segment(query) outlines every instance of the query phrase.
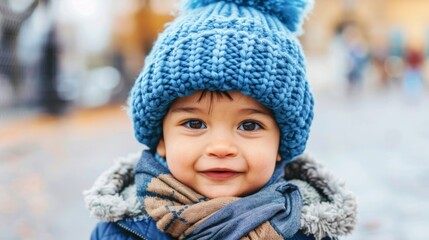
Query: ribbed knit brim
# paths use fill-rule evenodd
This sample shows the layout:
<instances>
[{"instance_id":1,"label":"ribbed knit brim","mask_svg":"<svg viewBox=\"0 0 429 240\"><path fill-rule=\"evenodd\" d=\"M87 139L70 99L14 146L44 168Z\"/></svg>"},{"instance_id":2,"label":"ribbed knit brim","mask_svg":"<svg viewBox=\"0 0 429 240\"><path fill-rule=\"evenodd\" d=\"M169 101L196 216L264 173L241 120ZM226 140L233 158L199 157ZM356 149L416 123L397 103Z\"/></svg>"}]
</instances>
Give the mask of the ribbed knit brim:
<instances>
[{"instance_id":1,"label":"ribbed knit brim","mask_svg":"<svg viewBox=\"0 0 429 240\"><path fill-rule=\"evenodd\" d=\"M279 151L283 161L289 161L304 151L313 115L313 98L306 79L305 63L300 44L293 33L276 17L269 14L265 14L254 8L221 1L185 12L169 25L156 42L151 52L145 61L145 65L132 90L129 101L136 138L154 151L162 135L162 121L173 99L190 95L198 90L223 91L238 91L257 100L273 112L281 133L280 147Z\"/></svg>"}]
</instances>

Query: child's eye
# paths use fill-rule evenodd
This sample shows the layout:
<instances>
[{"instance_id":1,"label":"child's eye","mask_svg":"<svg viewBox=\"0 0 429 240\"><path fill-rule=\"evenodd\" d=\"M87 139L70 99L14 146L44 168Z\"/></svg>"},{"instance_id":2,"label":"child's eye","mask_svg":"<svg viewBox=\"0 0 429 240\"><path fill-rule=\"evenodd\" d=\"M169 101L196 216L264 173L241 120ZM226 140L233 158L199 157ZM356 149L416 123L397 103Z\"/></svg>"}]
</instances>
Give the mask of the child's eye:
<instances>
[{"instance_id":1,"label":"child's eye","mask_svg":"<svg viewBox=\"0 0 429 240\"><path fill-rule=\"evenodd\" d=\"M245 121L241 123L238 129L240 130L247 131L254 131L262 128L261 125L253 121Z\"/></svg>"},{"instance_id":2,"label":"child's eye","mask_svg":"<svg viewBox=\"0 0 429 240\"><path fill-rule=\"evenodd\" d=\"M202 121L198 120L190 120L182 124L184 126L188 128L195 129L202 129L207 128L205 124Z\"/></svg>"}]
</instances>

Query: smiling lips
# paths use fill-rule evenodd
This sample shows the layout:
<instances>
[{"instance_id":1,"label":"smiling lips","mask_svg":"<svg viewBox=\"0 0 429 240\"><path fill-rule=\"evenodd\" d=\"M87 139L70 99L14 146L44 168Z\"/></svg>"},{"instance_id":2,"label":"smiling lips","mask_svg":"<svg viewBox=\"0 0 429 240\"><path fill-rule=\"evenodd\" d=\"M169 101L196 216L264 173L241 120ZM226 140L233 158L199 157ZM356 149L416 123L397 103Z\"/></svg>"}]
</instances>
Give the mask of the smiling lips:
<instances>
[{"instance_id":1,"label":"smiling lips","mask_svg":"<svg viewBox=\"0 0 429 240\"><path fill-rule=\"evenodd\" d=\"M211 179L216 180L226 180L234 177L240 174L241 173L230 169L210 169L208 170L202 171L201 173Z\"/></svg>"}]
</instances>

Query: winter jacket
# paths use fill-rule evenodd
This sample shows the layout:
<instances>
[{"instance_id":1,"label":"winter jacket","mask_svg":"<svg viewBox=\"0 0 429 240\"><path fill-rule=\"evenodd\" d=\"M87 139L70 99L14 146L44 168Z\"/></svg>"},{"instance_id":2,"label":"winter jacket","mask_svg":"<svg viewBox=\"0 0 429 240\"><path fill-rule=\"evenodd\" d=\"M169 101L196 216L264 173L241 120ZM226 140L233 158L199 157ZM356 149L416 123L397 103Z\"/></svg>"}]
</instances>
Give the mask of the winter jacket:
<instances>
[{"instance_id":1,"label":"winter jacket","mask_svg":"<svg viewBox=\"0 0 429 240\"><path fill-rule=\"evenodd\" d=\"M156 227L156 222L146 214L135 194L134 175L134 168L140 158L140 153L116 160L118 161L98 178L92 188L84 192L86 206L92 216L100 220L91 235L91 240L126 240L135 239L158 240L174 239ZM356 201L354 195L345 189L344 184L335 178L320 165L307 155L302 155L286 167L286 178L299 187L303 198L303 206L301 216L301 228L291 240L334 239L347 234L353 230L356 220Z\"/></svg>"}]
</instances>

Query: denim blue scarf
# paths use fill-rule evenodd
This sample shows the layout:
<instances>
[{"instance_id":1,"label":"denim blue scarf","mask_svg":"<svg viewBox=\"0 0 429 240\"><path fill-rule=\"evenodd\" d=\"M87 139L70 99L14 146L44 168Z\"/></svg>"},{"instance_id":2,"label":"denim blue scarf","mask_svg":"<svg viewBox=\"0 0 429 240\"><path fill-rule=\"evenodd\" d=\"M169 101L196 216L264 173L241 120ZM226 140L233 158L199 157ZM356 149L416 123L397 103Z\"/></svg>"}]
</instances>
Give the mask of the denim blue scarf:
<instances>
[{"instance_id":1,"label":"denim blue scarf","mask_svg":"<svg viewBox=\"0 0 429 240\"><path fill-rule=\"evenodd\" d=\"M286 239L291 237L299 230L302 201L300 193L297 187L289 183L282 177L284 166L277 166L274 174L270 181L259 191L251 195L242 198L234 197L225 197L213 199L209 199L197 193L174 178L169 171L163 159L158 156L153 156L149 151L144 151L140 160L135 169L135 178L137 189L137 196L144 207L144 211L152 217L157 223L158 228L176 238L183 239Z\"/></svg>"}]
</instances>

